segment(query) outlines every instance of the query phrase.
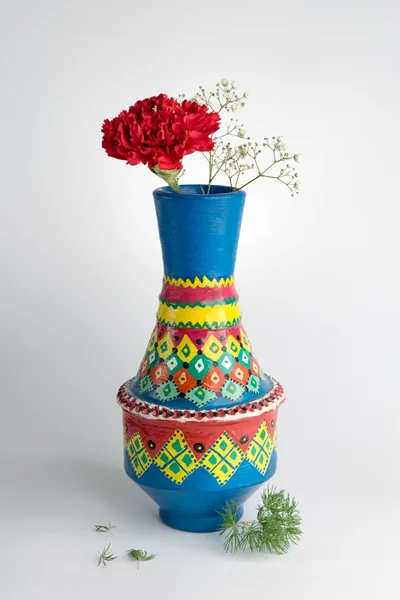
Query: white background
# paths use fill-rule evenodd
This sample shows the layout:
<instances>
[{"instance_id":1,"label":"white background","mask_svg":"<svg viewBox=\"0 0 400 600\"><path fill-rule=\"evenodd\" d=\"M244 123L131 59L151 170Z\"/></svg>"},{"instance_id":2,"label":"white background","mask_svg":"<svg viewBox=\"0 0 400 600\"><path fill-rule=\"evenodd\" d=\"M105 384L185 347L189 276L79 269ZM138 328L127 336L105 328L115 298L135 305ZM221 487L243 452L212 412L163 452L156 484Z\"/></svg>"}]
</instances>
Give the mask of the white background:
<instances>
[{"instance_id":1,"label":"white background","mask_svg":"<svg viewBox=\"0 0 400 600\"><path fill-rule=\"evenodd\" d=\"M1 328L1 464L0 591L5 599L165 598L169 600L266 597L310 600L398 598L399 476L399 194L397 186L399 157L399 3L395 0L210 2L101 0L2 0L1 5L1 223L2 227ZM121 416L114 399L118 386L135 373L154 323L162 276L161 259L151 192L160 183L147 169L107 158L100 146L102 121L141 98L162 92L194 94L199 83L210 88L221 77L233 78L251 93L248 107L240 116L252 136L284 135L291 150L303 153L302 194L293 200L281 184L262 180L249 188L235 274L246 328L263 368L284 384L288 398L279 415L279 467L273 482L296 495L304 520L304 538L286 557L225 556L218 534L188 534L167 528L158 521L156 507L122 472ZM96 569L96 552L109 542L91 527L110 520L117 525L111 548L121 557L106 568ZM131 546L158 553L156 560L137 569L122 553ZM188 183L206 180L206 162L195 156L187 158ZM247 503L245 517L252 518L259 495Z\"/></svg>"}]
</instances>

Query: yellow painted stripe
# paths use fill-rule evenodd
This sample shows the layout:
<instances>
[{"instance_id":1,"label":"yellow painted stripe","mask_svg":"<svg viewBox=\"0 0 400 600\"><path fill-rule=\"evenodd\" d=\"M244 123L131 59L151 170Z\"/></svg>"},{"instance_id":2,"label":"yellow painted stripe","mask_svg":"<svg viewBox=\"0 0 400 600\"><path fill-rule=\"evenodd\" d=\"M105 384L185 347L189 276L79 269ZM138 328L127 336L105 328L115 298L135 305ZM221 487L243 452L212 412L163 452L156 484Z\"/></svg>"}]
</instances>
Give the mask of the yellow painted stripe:
<instances>
[{"instance_id":1,"label":"yellow painted stripe","mask_svg":"<svg viewBox=\"0 0 400 600\"><path fill-rule=\"evenodd\" d=\"M217 287L219 288L233 285L234 281L234 277L232 276L228 278L215 279L215 278L211 280L204 276L201 278L197 277L193 280L187 279L186 280L179 278L180 279L171 278L168 276L164 276L164 283L180 287L189 288L196 288L200 287L201 288L208 287L212 288Z\"/></svg>"},{"instance_id":2,"label":"yellow painted stripe","mask_svg":"<svg viewBox=\"0 0 400 600\"><path fill-rule=\"evenodd\" d=\"M175 308L167 305L161 302L157 314L157 319L171 323L197 323L201 326L207 323L223 323L235 321L241 318L241 312L238 305L223 305L195 307L188 306Z\"/></svg>"}]
</instances>

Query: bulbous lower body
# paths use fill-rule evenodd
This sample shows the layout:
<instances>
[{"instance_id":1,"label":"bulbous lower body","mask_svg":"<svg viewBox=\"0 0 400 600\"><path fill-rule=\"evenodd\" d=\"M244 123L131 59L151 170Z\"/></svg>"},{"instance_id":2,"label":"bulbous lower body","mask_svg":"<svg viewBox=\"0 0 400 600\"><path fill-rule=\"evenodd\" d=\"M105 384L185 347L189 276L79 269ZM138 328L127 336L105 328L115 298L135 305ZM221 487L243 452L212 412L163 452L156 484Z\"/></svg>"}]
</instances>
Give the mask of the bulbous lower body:
<instances>
[{"instance_id":1,"label":"bulbous lower body","mask_svg":"<svg viewBox=\"0 0 400 600\"><path fill-rule=\"evenodd\" d=\"M262 400L242 405L235 409L220 409L212 413L202 413L198 411L175 411L134 399L129 393L130 381L119 388L118 401L123 409L125 472L160 506L160 518L165 524L178 529L194 532L208 532L218 530L222 522L221 512L228 501L234 501L238 507L238 519L243 515L243 503L275 473L277 461L276 426L278 407L284 398L283 390L277 382L273 382L273 388Z\"/></svg>"}]
</instances>

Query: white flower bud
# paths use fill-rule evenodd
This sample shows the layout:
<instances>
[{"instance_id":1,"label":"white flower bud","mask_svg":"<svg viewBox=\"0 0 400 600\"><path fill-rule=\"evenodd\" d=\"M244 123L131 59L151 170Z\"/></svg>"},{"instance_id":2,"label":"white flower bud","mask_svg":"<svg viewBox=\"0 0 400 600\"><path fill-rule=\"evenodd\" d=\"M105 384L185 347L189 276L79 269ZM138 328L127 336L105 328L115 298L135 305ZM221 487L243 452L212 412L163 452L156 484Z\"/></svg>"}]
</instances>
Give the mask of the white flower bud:
<instances>
[{"instance_id":1,"label":"white flower bud","mask_svg":"<svg viewBox=\"0 0 400 600\"><path fill-rule=\"evenodd\" d=\"M249 92L247 91L246 90L243 94L244 98L248 98L249 96Z\"/></svg>"},{"instance_id":2,"label":"white flower bud","mask_svg":"<svg viewBox=\"0 0 400 600\"><path fill-rule=\"evenodd\" d=\"M222 79L221 81L221 85L225 87L229 85L229 83L227 79Z\"/></svg>"},{"instance_id":3,"label":"white flower bud","mask_svg":"<svg viewBox=\"0 0 400 600\"><path fill-rule=\"evenodd\" d=\"M232 104L231 109L234 113L235 112L239 109L239 105L236 103L234 104Z\"/></svg>"},{"instance_id":4,"label":"white flower bud","mask_svg":"<svg viewBox=\"0 0 400 600\"><path fill-rule=\"evenodd\" d=\"M301 162L301 158L302 158L301 154L297 153L293 156L295 162L299 163Z\"/></svg>"},{"instance_id":5,"label":"white flower bud","mask_svg":"<svg viewBox=\"0 0 400 600\"><path fill-rule=\"evenodd\" d=\"M245 130L241 128L238 131L238 135L240 138L244 138L246 134Z\"/></svg>"}]
</instances>

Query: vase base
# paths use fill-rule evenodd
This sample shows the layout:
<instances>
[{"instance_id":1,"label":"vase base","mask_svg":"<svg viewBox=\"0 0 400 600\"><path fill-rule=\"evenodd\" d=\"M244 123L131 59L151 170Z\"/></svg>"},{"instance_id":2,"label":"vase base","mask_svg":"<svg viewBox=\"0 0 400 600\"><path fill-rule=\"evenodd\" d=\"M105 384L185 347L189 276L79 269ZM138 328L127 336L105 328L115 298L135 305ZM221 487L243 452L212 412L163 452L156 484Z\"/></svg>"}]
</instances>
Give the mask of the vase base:
<instances>
[{"instance_id":1,"label":"vase base","mask_svg":"<svg viewBox=\"0 0 400 600\"><path fill-rule=\"evenodd\" d=\"M216 513L212 514L186 515L175 511L160 509L159 513L161 521L168 526L182 531L203 533L219 531L223 521L222 516ZM244 510L242 506L239 507L237 512L238 520L242 518Z\"/></svg>"}]
</instances>

